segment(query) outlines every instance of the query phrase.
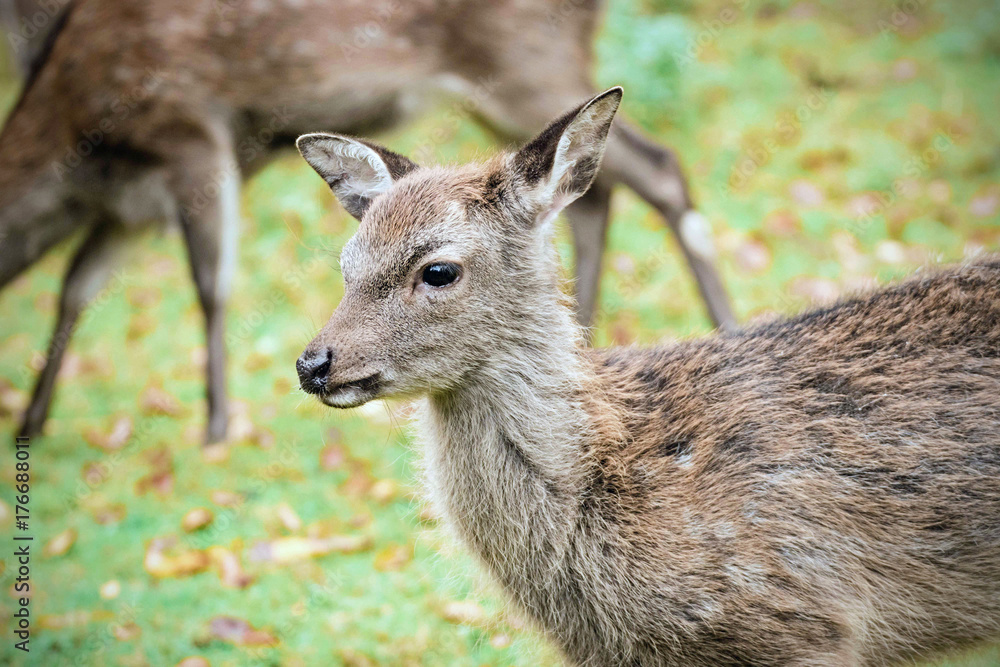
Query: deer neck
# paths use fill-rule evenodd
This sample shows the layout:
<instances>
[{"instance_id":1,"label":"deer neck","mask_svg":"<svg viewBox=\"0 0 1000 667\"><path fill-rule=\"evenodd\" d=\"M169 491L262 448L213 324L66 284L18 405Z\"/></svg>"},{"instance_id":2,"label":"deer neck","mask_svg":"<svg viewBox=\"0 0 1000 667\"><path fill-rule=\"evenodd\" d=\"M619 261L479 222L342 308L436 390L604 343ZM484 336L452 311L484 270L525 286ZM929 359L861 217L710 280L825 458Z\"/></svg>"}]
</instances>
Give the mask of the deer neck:
<instances>
[{"instance_id":1,"label":"deer neck","mask_svg":"<svg viewBox=\"0 0 1000 667\"><path fill-rule=\"evenodd\" d=\"M466 543L504 582L512 583L544 577L544 569L551 573L565 554L578 519L581 497L590 476L586 454L596 434L593 399L595 380L592 366L576 342L579 332L567 310L556 303L547 316L558 320L522 328L473 372L459 388L429 397L418 419L426 443L428 484L433 501Z\"/></svg>"}]
</instances>

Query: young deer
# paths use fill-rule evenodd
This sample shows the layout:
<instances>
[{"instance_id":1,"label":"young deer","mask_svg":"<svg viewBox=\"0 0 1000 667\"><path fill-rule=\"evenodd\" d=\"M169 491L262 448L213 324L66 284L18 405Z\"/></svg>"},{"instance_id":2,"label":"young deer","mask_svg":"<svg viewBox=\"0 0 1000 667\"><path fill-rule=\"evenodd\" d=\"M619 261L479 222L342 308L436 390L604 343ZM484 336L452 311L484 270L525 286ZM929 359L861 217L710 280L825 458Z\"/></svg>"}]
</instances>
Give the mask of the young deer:
<instances>
[{"instance_id":1,"label":"young deer","mask_svg":"<svg viewBox=\"0 0 1000 667\"><path fill-rule=\"evenodd\" d=\"M153 223L176 220L182 228L207 325L208 357L209 441L222 438L227 428L223 316L236 254L240 182L301 133L319 127L350 133L388 128L413 114L438 91L447 90L505 139L524 139L564 108L592 92L588 75L598 3L587 0L562 13L559 0L539 3L458 1L388 2L382 9L349 2L261 2L182 0L160 3L135 0L74 0L64 14L53 13L51 30L23 93L0 136L0 287L4 286L59 241L82 229L88 234L66 274L56 331L22 429L28 435L39 433L46 418L62 356L80 312L100 288L137 231ZM713 260L704 220L694 209L674 154L619 122L609 138L608 158L596 185L569 209L577 258L580 321L587 324L593 316L612 185L623 182L662 213L679 240L717 325L735 322Z\"/></svg>"},{"instance_id":2,"label":"young deer","mask_svg":"<svg viewBox=\"0 0 1000 667\"><path fill-rule=\"evenodd\" d=\"M350 408L380 397L421 398L417 426L426 445L429 492L460 538L575 665L790 665L808 667L893 664L1000 636L1000 259L993 258L909 282L783 322L658 348L587 349L563 293L551 239L554 216L588 189L596 175L622 91L615 87L564 116L516 153L459 169L424 168L373 144L343 136L312 134L299 138L299 150L361 224L340 258L347 290L338 308L296 364L303 388L331 407Z\"/></svg>"}]
</instances>

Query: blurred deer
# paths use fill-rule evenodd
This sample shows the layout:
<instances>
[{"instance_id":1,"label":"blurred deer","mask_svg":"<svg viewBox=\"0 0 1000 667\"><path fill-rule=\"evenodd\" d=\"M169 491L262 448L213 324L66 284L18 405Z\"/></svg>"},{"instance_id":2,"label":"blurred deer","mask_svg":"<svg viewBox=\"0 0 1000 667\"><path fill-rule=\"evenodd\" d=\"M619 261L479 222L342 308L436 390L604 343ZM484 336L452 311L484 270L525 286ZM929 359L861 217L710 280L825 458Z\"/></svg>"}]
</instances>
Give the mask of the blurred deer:
<instances>
[{"instance_id":1,"label":"blurred deer","mask_svg":"<svg viewBox=\"0 0 1000 667\"><path fill-rule=\"evenodd\" d=\"M227 429L223 317L237 252L240 183L303 131L322 128L349 133L382 131L412 116L443 90L469 103L474 113L506 140L526 138L559 110L592 91L589 76L597 3L436 1L390 2L381 6L343 2L298 2L74 0L55 24L0 138L0 286L7 284L55 244L82 229L86 235L66 274L55 333L22 429L25 435L39 434L47 414L62 356L79 315L141 229L164 222L180 223L207 326L208 372L208 440L221 439ZM588 325L593 317L613 183L624 182L660 212L677 236L716 324L729 327L734 321L723 286L713 266L711 239L704 218L695 211L674 154L620 121L612 130L605 167L592 190L568 209L576 253L579 320Z\"/></svg>"},{"instance_id":2,"label":"blurred deer","mask_svg":"<svg viewBox=\"0 0 1000 667\"><path fill-rule=\"evenodd\" d=\"M417 427L427 447L427 481L432 498L459 536L531 618L561 647L573 665L610 665L847 667L897 665L1000 635L1000 256L925 276L792 319L734 333L662 347L589 350L561 292L551 220L594 182L621 96L621 88L607 91L562 117L516 153L457 168L424 168L373 143L329 134L305 135L299 150L361 225L340 256L346 291L335 312L296 364L302 387L332 407L349 408L383 397L419 398Z\"/></svg>"}]
</instances>

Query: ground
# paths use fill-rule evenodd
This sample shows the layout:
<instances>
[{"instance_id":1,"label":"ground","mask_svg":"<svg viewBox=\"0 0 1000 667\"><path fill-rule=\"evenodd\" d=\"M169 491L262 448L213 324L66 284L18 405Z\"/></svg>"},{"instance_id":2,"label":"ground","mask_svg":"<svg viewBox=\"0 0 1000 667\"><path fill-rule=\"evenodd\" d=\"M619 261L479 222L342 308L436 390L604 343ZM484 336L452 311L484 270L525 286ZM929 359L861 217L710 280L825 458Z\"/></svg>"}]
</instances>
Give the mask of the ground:
<instances>
[{"instance_id":1,"label":"ground","mask_svg":"<svg viewBox=\"0 0 1000 667\"><path fill-rule=\"evenodd\" d=\"M342 294L335 254L356 227L301 158L290 154L249 182L243 201L246 222L228 322L235 437L229 447L206 456L198 446L204 418L202 324L178 235L150 236L89 310L73 340L46 435L31 442L32 632L30 656L15 652L6 629L0 661L43 665L172 665L196 655L218 665L531 665L552 663L556 654L517 618L421 504L415 451L405 423L405 407L379 404L344 413L323 409L297 389L293 362ZM906 0L902 2L612 0L598 39L596 79L601 86L625 85L624 111L655 137L676 148L688 170L697 200L714 228L724 277L742 320L803 309L937 260L953 261L1000 246L1000 155L996 117L1000 91L1000 13L995 1ZM595 342L652 342L707 333L710 328L673 240L657 217L629 192L617 193ZM13 434L47 342L70 243L47 257L0 296L0 432ZM449 102L414 125L379 139L400 152L420 151L442 163L470 160L494 150L491 137ZM1 621L11 627L15 565L5 545L0 561ZM13 465L0 469L0 527L14 532ZM1000 650L987 650L939 665L1000 666ZM9 73L0 86L0 104L10 109L18 85ZM559 240L568 267L572 259L566 234Z\"/></svg>"}]
</instances>

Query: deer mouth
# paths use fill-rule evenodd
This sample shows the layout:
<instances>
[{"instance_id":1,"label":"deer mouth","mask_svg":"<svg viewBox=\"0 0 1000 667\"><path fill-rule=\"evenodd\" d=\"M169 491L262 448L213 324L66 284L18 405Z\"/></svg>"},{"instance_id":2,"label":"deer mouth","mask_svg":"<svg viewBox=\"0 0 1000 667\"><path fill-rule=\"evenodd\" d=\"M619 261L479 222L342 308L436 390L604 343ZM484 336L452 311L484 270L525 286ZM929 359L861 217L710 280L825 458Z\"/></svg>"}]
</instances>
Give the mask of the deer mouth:
<instances>
[{"instance_id":1,"label":"deer mouth","mask_svg":"<svg viewBox=\"0 0 1000 667\"><path fill-rule=\"evenodd\" d=\"M328 386L319 398L327 406L337 408L348 408L357 407L373 399L378 395L384 384L381 372L377 372L373 374L359 379Z\"/></svg>"}]
</instances>

